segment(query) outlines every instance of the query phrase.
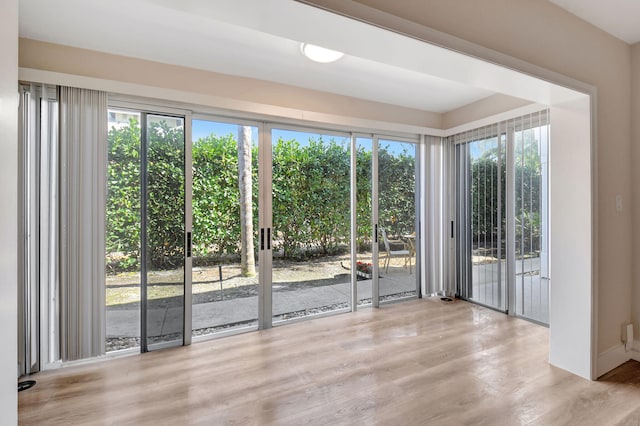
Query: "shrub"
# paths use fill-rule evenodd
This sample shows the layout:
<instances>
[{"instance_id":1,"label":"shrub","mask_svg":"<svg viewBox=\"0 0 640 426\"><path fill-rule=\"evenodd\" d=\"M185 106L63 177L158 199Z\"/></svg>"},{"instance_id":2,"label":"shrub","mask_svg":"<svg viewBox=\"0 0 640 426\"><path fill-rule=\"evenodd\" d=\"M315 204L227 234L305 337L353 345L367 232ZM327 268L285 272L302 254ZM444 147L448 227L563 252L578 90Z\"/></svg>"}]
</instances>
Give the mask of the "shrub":
<instances>
[{"instance_id":1,"label":"shrub","mask_svg":"<svg viewBox=\"0 0 640 426\"><path fill-rule=\"evenodd\" d=\"M316 254L322 255L346 252L350 239L350 150L348 144L320 138L303 145L297 141L280 139L273 144L272 174L274 249L281 251L284 258L303 259ZM239 258L240 238L237 141L232 134L221 137L211 135L194 142L192 150L193 192L193 254L200 264L209 264L221 259ZM149 124L148 171L148 251L152 268L169 269L181 265L184 255L184 159L183 128L169 127L165 122ZM107 260L111 272L139 269L140 244L140 124L132 118L128 126L110 128L108 136L109 150L107 216ZM379 152L380 176L380 221L393 233L413 233L415 217L415 164L413 156L405 152L395 156L383 147ZM371 152L360 147L356 152L358 248L365 249L371 245ZM253 200L258 200L258 150L253 148ZM254 202L254 235L258 235L258 203Z\"/></svg>"}]
</instances>

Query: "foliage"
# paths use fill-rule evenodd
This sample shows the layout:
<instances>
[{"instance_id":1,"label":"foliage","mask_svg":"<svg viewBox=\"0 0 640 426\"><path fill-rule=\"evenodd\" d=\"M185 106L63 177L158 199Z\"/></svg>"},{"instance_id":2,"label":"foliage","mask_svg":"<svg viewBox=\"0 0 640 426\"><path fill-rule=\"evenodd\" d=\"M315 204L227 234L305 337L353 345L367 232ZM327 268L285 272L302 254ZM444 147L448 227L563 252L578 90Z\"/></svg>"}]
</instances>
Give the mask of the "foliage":
<instances>
[{"instance_id":1,"label":"foliage","mask_svg":"<svg viewBox=\"0 0 640 426\"><path fill-rule=\"evenodd\" d=\"M321 254L328 254L348 248L350 229L350 161L349 146L332 140L327 141L310 139L305 146L294 140L278 140L274 146L273 167L273 223L276 234L275 248L283 250L283 256L296 258L315 251ZM415 157L406 150L398 154L391 153L388 147L381 147L378 154L379 162L379 211L380 223L394 235L415 232ZM358 250L370 248L372 231L371 224L372 192L371 173L371 151L359 146L356 152L356 193L357 239Z\"/></svg>"},{"instance_id":2,"label":"foliage","mask_svg":"<svg viewBox=\"0 0 640 426\"><path fill-rule=\"evenodd\" d=\"M310 140L303 144L295 140L280 139L273 144L272 171L274 248L288 259L303 259L315 253L328 254L344 252L349 244L350 222L350 149L348 144L320 138ZM193 255L203 263L240 255L240 238L237 140L232 134L221 137L211 135L194 142L192 150L193 186ZM152 268L159 269L173 268L181 264L184 254L184 152L182 127L171 128L164 122L149 124L148 171L149 196L148 203L148 248ZM136 120L131 120L128 126L110 128L108 138L109 144L107 226L107 245L108 261L113 271L139 268L140 246L140 126ZM379 201L381 222L393 234L413 232L415 219L415 160L410 153L393 154L385 146L379 149L380 191ZM360 249L371 246L371 151L359 146L356 152L358 243ZM258 236L258 150L254 146L252 160L254 215L254 235Z\"/></svg>"},{"instance_id":3,"label":"foliage","mask_svg":"<svg viewBox=\"0 0 640 426\"><path fill-rule=\"evenodd\" d=\"M356 152L356 200L357 198L356 209L357 239L357 248L358 252L370 250L373 230L371 217L372 207L372 184L371 169L372 155L371 151L362 146L358 145Z\"/></svg>"},{"instance_id":4,"label":"foliage","mask_svg":"<svg viewBox=\"0 0 640 426\"><path fill-rule=\"evenodd\" d=\"M485 151L481 157L473 160L471 167L471 190L472 230L473 238L477 245L486 248L495 249L502 236L503 247L506 242L504 238L506 227L505 217L506 171L506 158L503 150L499 158L497 148ZM498 227L501 222L503 233L501 237L498 233ZM502 203L497 203L500 197ZM493 253L497 255L497 250Z\"/></svg>"},{"instance_id":5,"label":"foliage","mask_svg":"<svg viewBox=\"0 0 640 426\"><path fill-rule=\"evenodd\" d=\"M184 145L184 132L183 127L170 127L166 121L148 123L147 131L149 138L147 157L148 161L147 179L148 183L147 205L148 211L147 220L149 261L154 269L170 269L182 265L184 257L184 210L185 202L184 179L185 156Z\"/></svg>"},{"instance_id":6,"label":"foliage","mask_svg":"<svg viewBox=\"0 0 640 426\"><path fill-rule=\"evenodd\" d=\"M212 135L194 142L192 151L193 165L193 244L194 256L201 258L214 255L233 255L239 252L241 226L239 221L240 213L240 196L238 186L238 153L237 142L232 134L218 138ZM252 157L252 170L254 195L252 199L257 200L258 179L257 170L258 153L255 147ZM257 220L258 216L257 203L254 203L254 229L257 229Z\"/></svg>"},{"instance_id":7,"label":"foliage","mask_svg":"<svg viewBox=\"0 0 640 426\"><path fill-rule=\"evenodd\" d=\"M415 157L405 149L397 155L393 155L387 147L380 147L378 152L379 174L379 212L380 224L385 227L388 234L397 236L414 232L415 228Z\"/></svg>"},{"instance_id":8,"label":"foliage","mask_svg":"<svg viewBox=\"0 0 640 426\"><path fill-rule=\"evenodd\" d=\"M493 249L496 255L498 242L501 241L503 257L506 252L505 248L506 222L506 157L504 149L498 150L497 140L474 141L472 150L482 151L482 155L471 160L471 194L472 233L476 248ZM541 189L542 167L539 151L539 141L534 138L533 132L524 132L524 138L521 132L516 134L514 159L515 177L515 191L516 251L524 255L539 252L541 245ZM502 224L502 236L498 235L498 223ZM502 202L498 205L499 191Z\"/></svg>"},{"instance_id":9,"label":"foliage","mask_svg":"<svg viewBox=\"0 0 640 426\"><path fill-rule=\"evenodd\" d=\"M140 128L136 120L131 120L128 126L119 128L112 127L108 134L108 153L109 151L107 174L108 195L107 202L107 223L106 242L107 262L110 269L137 269L140 251Z\"/></svg>"},{"instance_id":10,"label":"foliage","mask_svg":"<svg viewBox=\"0 0 640 426\"><path fill-rule=\"evenodd\" d=\"M275 232L274 249L283 251L283 257L297 257L314 249L324 254L335 252L340 247L348 243L350 224L349 218L350 182L349 146L344 146L332 140L326 144L322 139L317 140L310 139L308 144L303 146L295 140L279 140L275 144L273 150L273 225Z\"/></svg>"},{"instance_id":11,"label":"foliage","mask_svg":"<svg viewBox=\"0 0 640 426\"><path fill-rule=\"evenodd\" d=\"M364 274L371 274L372 272L372 264L358 261L356 264L356 270Z\"/></svg>"},{"instance_id":12,"label":"foliage","mask_svg":"<svg viewBox=\"0 0 640 426\"><path fill-rule=\"evenodd\" d=\"M170 268L181 264L184 254L184 156L183 129L179 127L171 127L165 122L149 122L147 131L149 136L147 155L147 176L148 182L147 207L148 249L150 265L155 268ZM106 248L108 255L108 266L112 269L123 270L139 268L141 238L140 233L141 195L140 126L136 119L130 119L129 126L113 127L108 132L108 183Z\"/></svg>"},{"instance_id":13,"label":"foliage","mask_svg":"<svg viewBox=\"0 0 640 426\"><path fill-rule=\"evenodd\" d=\"M515 184L516 192L515 196L516 210L516 253L523 255L539 252L541 247L541 203L542 168L539 150L539 141L535 139L533 132L524 132L524 139L521 132L517 132L515 146Z\"/></svg>"}]
</instances>

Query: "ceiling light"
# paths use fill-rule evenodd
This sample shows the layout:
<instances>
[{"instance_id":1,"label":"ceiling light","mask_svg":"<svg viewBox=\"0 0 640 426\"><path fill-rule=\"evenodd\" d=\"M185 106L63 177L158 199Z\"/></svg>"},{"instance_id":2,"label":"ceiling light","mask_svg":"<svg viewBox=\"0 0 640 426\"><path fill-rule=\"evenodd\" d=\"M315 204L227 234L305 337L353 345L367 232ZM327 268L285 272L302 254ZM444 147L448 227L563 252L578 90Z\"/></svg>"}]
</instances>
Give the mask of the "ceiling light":
<instances>
[{"instance_id":1,"label":"ceiling light","mask_svg":"<svg viewBox=\"0 0 640 426\"><path fill-rule=\"evenodd\" d=\"M302 53L308 58L316 62L323 63L328 63L336 61L342 57L345 53L337 51L306 43L302 43L301 46Z\"/></svg>"}]
</instances>

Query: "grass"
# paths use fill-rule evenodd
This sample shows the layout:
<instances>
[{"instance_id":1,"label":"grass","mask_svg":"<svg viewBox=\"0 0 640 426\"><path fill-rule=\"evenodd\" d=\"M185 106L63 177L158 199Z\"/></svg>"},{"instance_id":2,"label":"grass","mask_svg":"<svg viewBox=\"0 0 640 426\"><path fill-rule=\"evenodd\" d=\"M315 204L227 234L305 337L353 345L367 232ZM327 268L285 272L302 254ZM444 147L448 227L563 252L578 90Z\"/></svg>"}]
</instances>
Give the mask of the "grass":
<instances>
[{"instance_id":1,"label":"grass","mask_svg":"<svg viewBox=\"0 0 640 426\"><path fill-rule=\"evenodd\" d=\"M140 287L139 284L135 286L131 285L125 286L115 286L107 287L106 294L106 305L110 306L122 304L135 303L140 301ZM164 284L162 285L152 285L148 286L147 291L148 299L160 299L179 296L183 295L183 284ZM192 294L198 294L220 289L219 284L205 283L207 284L192 284ZM222 288L229 288L225 284Z\"/></svg>"}]
</instances>

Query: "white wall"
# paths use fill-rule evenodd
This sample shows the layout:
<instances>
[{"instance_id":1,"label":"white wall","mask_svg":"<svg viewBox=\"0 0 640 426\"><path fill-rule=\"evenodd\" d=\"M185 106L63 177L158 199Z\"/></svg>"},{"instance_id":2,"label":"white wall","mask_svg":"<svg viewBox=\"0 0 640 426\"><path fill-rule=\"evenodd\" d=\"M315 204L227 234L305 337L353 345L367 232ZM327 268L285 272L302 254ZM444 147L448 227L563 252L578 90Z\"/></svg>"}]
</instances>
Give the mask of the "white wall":
<instances>
[{"instance_id":1,"label":"white wall","mask_svg":"<svg viewBox=\"0 0 640 426\"><path fill-rule=\"evenodd\" d=\"M550 273L550 346L549 359L552 364L587 378L597 377L594 369L595 357L592 351L592 315L593 305L592 280L593 272L592 249L592 195L591 186L592 178L591 155L590 108L589 97L550 107L551 133L549 178L550 182Z\"/></svg>"},{"instance_id":2,"label":"white wall","mask_svg":"<svg viewBox=\"0 0 640 426\"><path fill-rule=\"evenodd\" d=\"M0 212L0 308L0 342L2 342L0 352L0 418L3 425L17 424L17 249L17 178L18 174L17 133L18 118L17 111L18 103L17 92L18 70L18 0L1 0L0 6L0 137L2 152L0 159L0 198L2 205Z\"/></svg>"},{"instance_id":3,"label":"white wall","mask_svg":"<svg viewBox=\"0 0 640 426\"><path fill-rule=\"evenodd\" d=\"M632 99L631 115L632 131L632 144L631 148L632 152L631 160L634 165L640 164L640 42L632 45L632 67L631 71ZM634 277L632 320L634 325L637 344L636 347L640 352L640 244L640 224L633 227L633 242L634 264L633 279ZM640 217L640 167L632 167L633 199L633 204L631 207L635 218Z\"/></svg>"},{"instance_id":4,"label":"white wall","mask_svg":"<svg viewBox=\"0 0 640 426\"><path fill-rule=\"evenodd\" d=\"M530 105L531 101L513 97L502 94L496 94L443 114L442 123L442 129L449 129L482 119L483 118L496 115L501 113L508 112L526 105Z\"/></svg>"}]
</instances>

